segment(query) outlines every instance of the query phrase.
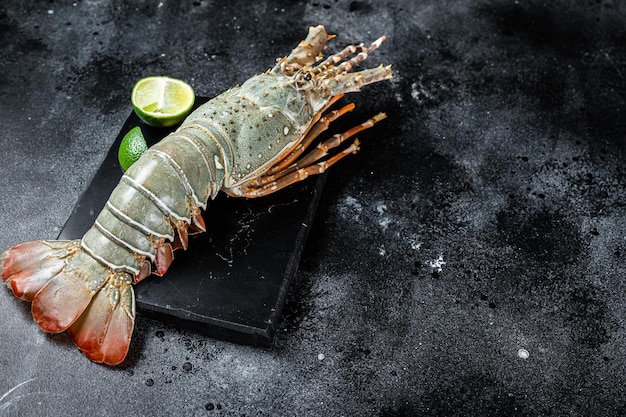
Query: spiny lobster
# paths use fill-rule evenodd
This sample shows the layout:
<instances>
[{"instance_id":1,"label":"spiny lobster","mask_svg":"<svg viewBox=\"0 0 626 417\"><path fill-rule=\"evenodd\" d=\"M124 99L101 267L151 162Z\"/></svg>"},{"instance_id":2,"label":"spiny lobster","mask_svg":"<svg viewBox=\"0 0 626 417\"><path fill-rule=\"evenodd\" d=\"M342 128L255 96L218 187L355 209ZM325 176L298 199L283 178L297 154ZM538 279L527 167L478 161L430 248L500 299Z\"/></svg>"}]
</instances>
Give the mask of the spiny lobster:
<instances>
[{"instance_id":1,"label":"spiny lobster","mask_svg":"<svg viewBox=\"0 0 626 417\"><path fill-rule=\"evenodd\" d=\"M67 332L78 347L91 361L113 365L121 363L127 355L134 326L135 298L132 286L152 274L163 275L171 264L174 250L188 247L188 234L206 231L201 212L220 190L232 196L249 198L265 196L310 176L321 173L344 157L358 150L359 142L355 139L341 150L335 149L359 132L369 128L387 116L381 113L346 131L314 144L319 135L334 121L355 108L352 103L333 111L328 109L346 93L359 91L362 86L391 78L391 66L382 66L357 72L350 72L353 67L366 59L386 38L381 37L370 45L351 45L323 60L322 53L331 37L321 25L309 29L308 36L288 56L281 58L270 71L256 76L212 99L190 114L177 130L149 149L123 176L91 228L81 239L69 241L30 241L6 250L0 254L0 275L16 296L31 302L33 318L45 332Z\"/></svg>"}]
</instances>

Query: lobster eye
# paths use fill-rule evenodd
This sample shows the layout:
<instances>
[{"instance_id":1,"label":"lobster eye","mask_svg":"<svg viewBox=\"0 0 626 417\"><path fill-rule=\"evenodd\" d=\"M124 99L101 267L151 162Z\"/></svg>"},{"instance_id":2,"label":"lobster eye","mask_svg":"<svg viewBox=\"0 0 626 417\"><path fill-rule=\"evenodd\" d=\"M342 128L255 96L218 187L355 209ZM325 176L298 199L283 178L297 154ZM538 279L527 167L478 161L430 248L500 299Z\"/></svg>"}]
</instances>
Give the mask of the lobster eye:
<instances>
[{"instance_id":1,"label":"lobster eye","mask_svg":"<svg viewBox=\"0 0 626 417\"><path fill-rule=\"evenodd\" d=\"M303 90L309 90L313 88L314 88L314 84L312 75L310 73L306 73L300 72L295 78L295 84L298 89Z\"/></svg>"}]
</instances>

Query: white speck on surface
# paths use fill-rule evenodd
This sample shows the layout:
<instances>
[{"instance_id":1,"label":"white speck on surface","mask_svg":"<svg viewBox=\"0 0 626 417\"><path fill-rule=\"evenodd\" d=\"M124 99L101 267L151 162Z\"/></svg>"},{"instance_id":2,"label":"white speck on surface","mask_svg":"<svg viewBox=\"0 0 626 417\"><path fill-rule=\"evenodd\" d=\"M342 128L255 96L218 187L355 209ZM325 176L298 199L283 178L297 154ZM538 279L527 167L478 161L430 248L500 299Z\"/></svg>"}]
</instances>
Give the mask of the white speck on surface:
<instances>
[{"instance_id":1,"label":"white speck on surface","mask_svg":"<svg viewBox=\"0 0 626 417\"><path fill-rule=\"evenodd\" d=\"M317 355L317 359L321 361L325 359L325 355L323 353L320 353Z\"/></svg>"},{"instance_id":2,"label":"white speck on surface","mask_svg":"<svg viewBox=\"0 0 626 417\"><path fill-rule=\"evenodd\" d=\"M442 271L442 267L447 263L443 260L443 255L439 255L438 259L427 261L428 265L433 271L434 272L438 272L438 273Z\"/></svg>"},{"instance_id":3,"label":"white speck on surface","mask_svg":"<svg viewBox=\"0 0 626 417\"><path fill-rule=\"evenodd\" d=\"M54 10L50 9L46 11L48 12L47 13L50 15L52 15L54 12Z\"/></svg>"},{"instance_id":4,"label":"white speck on surface","mask_svg":"<svg viewBox=\"0 0 626 417\"><path fill-rule=\"evenodd\" d=\"M424 85L423 85L421 80L418 81L411 84L411 97L419 103L421 104L432 98L431 93L426 90Z\"/></svg>"},{"instance_id":5,"label":"white speck on surface","mask_svg":"<svg viewBox=\"0 0 626 417\"><path fill-rule=\"evenodd\" d=\"M517 354L519 358L523 359L527 359L529 358L529 354L528 350L524 349L525 348L520 348Z\"/></svg>"},{"instance_id":6,"label":"white speck on surface","mask_svg":"<svg viewBox=\"0 0 626 417\"><path fill-rule=\"evenodd\" d=\"M386 250L384 246L380 246L379 249L379 255L381 256L385 256L386 254Z\"/></svg>"},{"instance_id":7,"label":"white speck on surface","mask_svg":"<svg viewBox=\"0 0 626 417\"><path fill-rule=\"evenodd\" d=\"M363 208L360 202L355 198L351 196L347 196L339 205L338 210L342 218L351 218L355 220L358 220Z\"/></svg>"},{"instance_id":8,"label":"white speck on surface","mask_svg":"<svg viewBox=\"0 0 626 417\"><path fill-rule=\"evenodd\" d=\"M359 212L363 211L362 210L362 206L358 201L358 200L353 197L349 196L345 198L345 201L346 205L354 208Z\"/></svg>"},{"instance_id":9,"label":"white speck on surface","mask_svg":"<svg viewBox=\"0 0 626 417\"><path fill-rule=\"evenodd\" d=\"M422 242L419 242L416 235L412 235L409 240L410 245L411 249L416 250L420 248L422 244Z\"/></svg>"},{"instance_id":10,"label":"white speck on surface","mask_svg":"<svg viewBox=\"0 0 626 417\"><path fill-rule=\"evenodd\" d=\"M379 224L383 230L384 231L386 230L391 222L391 219L387 218L389 217L385 217L379 220Z\"/></svg>"},{"instance_id":11,"label":"white speck on surface","mask_svg":"<svg viewBox=\"0 0 626 417\"><path fill-rule=\"evenodd\" d=\"M378 222L384 232L386 230L391 222L391 219L388 217L383 217ZM387 210L387 206L384 203L381 202L377 203L375 209L378 214L382 216Z\"/></svg>"}]
</instances>

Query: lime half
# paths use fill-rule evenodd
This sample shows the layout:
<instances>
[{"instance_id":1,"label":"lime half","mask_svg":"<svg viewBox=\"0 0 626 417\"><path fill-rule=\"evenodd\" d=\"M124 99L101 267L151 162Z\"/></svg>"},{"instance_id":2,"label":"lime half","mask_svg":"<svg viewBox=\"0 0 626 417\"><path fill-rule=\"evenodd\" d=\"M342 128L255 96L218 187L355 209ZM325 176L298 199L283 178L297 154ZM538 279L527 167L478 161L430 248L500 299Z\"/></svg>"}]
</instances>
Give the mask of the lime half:
<instances>
[{"instance_id":1,"label":"lime half","mask_svg":"<svg viewBox=\"0 0 626 417\"><path fill-rule=\"evenodd\" d=\"M144 152L148 149L146 141L139 126L136 126L129 131L123 138L118 151L118 160L123 171L126 171L133 163L137 161Z\"/></svg>"},{"instance_id":2,"label":"lime half","mask_svg":"<svg viewBox=\"0 0 626 417\"><path fill-rule=\"evenodd\" d=\"M179 123L191 112L195 99L195 95L192 87L183 81L169 77L159 76L153 76L140 79L135 85L132 91L131 99L134 110L141 120L151 126L158 127L167 127L175 125Z\"/></svg>"}]
</instances>

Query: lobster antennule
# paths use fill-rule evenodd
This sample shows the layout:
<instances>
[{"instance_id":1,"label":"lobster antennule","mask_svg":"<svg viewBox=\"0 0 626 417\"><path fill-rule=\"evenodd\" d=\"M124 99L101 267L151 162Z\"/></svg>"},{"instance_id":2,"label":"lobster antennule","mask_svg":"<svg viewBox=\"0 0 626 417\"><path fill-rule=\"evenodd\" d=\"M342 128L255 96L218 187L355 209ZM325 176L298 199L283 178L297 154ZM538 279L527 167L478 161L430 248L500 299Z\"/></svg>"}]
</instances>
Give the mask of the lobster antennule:
<instances>
[{"instance_id":1,"label":"lobster antennule","mask_svg":"<svg viewBox=\"0 0 626 417\"><path fill-rule=\"evenodd\" d=\"M360 91L361 87L387 79L392 79L391 65L381 66L375 68L371 68L356 72L351 73L350 70L354 67L367 59L370 53L379 48L380 46L388 37L382 36L367 47L362 44L357 46L353 45L348 46L344 50L337 54L329 56L324 62L315 67L312 71L320 81L327 93L333 96L339 94L354 92ZM357 53L357 54L349 60L345 60L351 55Z\"/></svg>"},{"instance_id":2,"label":"lobster antennule","mask_svg":"<svg viewBox=\"0 0 626 417\"><path fill-rule=\"evenodd\" d=\"M340 52L329 56L321 63L311 70L311 74L319 76L321 78L331 78L337 74L347 73L355 66L367 59L370 53L379 48L380 46L387 38L386 36L382 36L367 47L362 43L358 45L349 45ZM344 61L346 58L358 52L358 54L349 60Z\"/></svg>"},{"instance_id":3,"label":"lobster antennule","mask_svg":"<svg viewBox=\"0 0 626 417\"><path fill-rule=\"evenodd\" d=\"M327 89L333 94L342 93L358 92L363 86L387 79L392 79L391 65L368 69L358 72L341 74L328 81L326 85Z\"/></svg>"},{"instance_id":4,"label":"lobster antennule","mask_svg":"<svg viewBox=\"0 0 626 417\"><path fill-rule=\"evenodd\" d=\"M27 242L6 250L0 254L0 276L17 297L33 302L31 308L34 320L44 332L56 333L68 330L73 341L84 354L94 361L112 365L120 364L124 359L128 350L134 325L135 301L131 283L131 276L125 272L115 272L101 264L81 249L79 240L73 241L37 241Z\"/></svg>"}]
</instances>

